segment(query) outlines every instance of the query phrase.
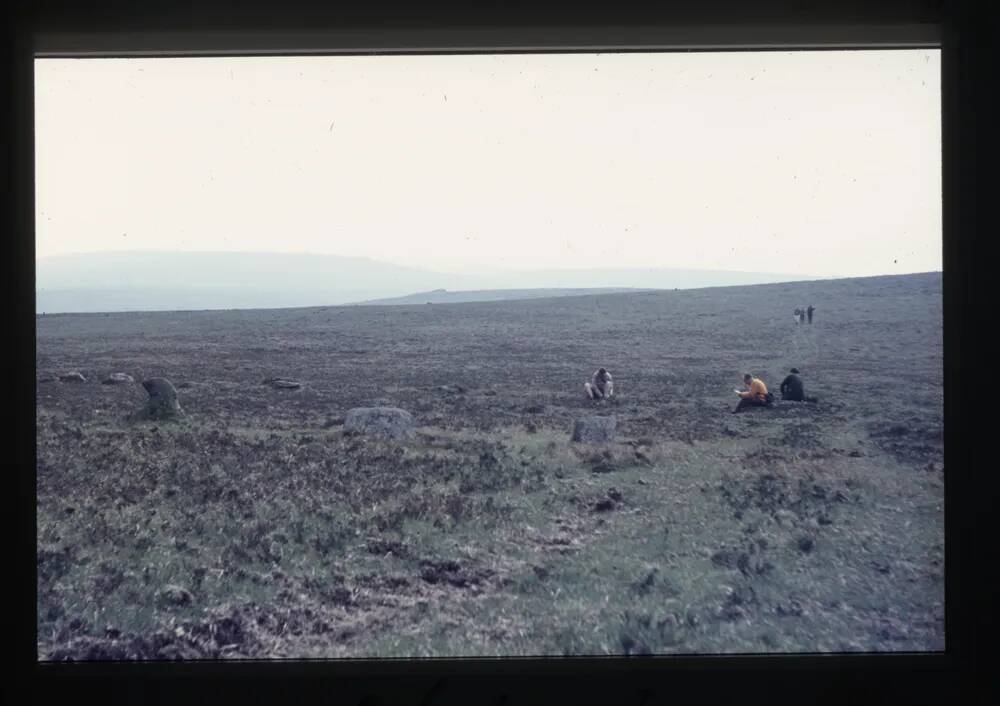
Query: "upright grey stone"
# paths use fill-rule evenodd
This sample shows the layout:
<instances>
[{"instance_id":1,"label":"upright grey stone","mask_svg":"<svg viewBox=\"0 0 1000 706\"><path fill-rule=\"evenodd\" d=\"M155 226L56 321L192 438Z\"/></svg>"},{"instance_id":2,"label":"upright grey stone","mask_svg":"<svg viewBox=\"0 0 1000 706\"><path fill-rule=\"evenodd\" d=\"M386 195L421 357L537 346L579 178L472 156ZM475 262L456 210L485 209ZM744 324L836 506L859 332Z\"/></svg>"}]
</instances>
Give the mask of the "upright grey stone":
<instances>
[{"instance_id":1,"label":"upright grey stone","mask_svg":"<svg viewBox=\"0 0 1000 706\"><path fill-rule=\"evenodd\" d=\"M162 378L152 378L145 380L142 384L149 396L146 411L150 417L160 419L174 417L184 413L178 401L176 390L171 382Z\"/></svg>"},{"instance_id":2,"label":"upright grey stone","mask_svg":"<svg viewBox=\"0 0 1000 706\"><path fill-rule=\"evenodd\" d=\"M576 420L574 426L572 437L572 441L587 443L609 443L614 441L616 429L616 416L593 416Z\"/></svg>"},{"instance_id":3,"label":"upright grey stone","mask_svg":"<svg viewBox=\"0 0 1000 706\"><path fill-rule=\"evenodd\" d=\"M344 423L344 432L370 434L395 439L402 439L412 437L414 430L414 421L412 415L407 411L393 407L369 407L352 409L347 412Z\"/></svg>"}]
</instances>

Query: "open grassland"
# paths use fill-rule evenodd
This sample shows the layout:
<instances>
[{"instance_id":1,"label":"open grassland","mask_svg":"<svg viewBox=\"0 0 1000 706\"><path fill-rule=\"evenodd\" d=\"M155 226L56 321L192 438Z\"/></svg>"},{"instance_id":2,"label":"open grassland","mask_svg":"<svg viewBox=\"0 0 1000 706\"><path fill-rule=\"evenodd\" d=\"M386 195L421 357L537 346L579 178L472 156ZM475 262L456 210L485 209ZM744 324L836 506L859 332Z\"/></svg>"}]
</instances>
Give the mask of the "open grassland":
<instances>
[{"instance_id":1,"label":"open grassland","mask_svg":"<svg viewBox=\"0 0 1000 706\"><path fill-rule=\"evenodd\" d=\"M944 648L942 331L940 274L741 287L446 305L64 315L38 317L38 646L40 659L115 659L547 655L810 651L940 650ZM775 388L792 365L802 370L808 392L821 401L730 415L742 371L753 371ZM420 430L412 441L392 442L344 434L341 421L348 408L387 403L413 412ZM187 415L177 423L135 421L130 415L146 398L140 385L100 385L102 377L115 371L173 380ZM606 447L570 443L573 419L593 413L617 415L619 439ZM614 374L618 399L597 404L583 398L582 383L600 365ZM812 302L817 308L814 325L795 326L791 309ZM88 382L43 382L48 374L80 370ZM303 388L285 391L261 384L268 377L294 378Z\"/></svg>"}]
</instances>

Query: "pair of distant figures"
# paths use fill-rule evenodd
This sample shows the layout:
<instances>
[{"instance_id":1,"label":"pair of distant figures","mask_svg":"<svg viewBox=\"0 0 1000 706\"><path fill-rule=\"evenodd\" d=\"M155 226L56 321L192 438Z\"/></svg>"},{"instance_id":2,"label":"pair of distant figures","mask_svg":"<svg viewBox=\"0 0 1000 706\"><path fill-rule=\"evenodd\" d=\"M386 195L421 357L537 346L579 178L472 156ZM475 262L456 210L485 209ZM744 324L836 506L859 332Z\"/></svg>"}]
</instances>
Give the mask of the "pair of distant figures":
<instances>
[{"instance_id":1,"label":"pair of distant figures","mask_svg":"<svg viewBox=\"0 0 1000 706\"><path fill-rule=\"evenodd\" d=\"M772 407L774 403L774 395L768 391L764 381L746 372L744 376L745 390L733 390L741 398L733 413L738 413L749 407ZM803 382L799 376L801 372L796 368L791 368L790 373L782 382L780 388L783 401L816 402L816 398L805 395Z\"/></svg>"},{"instance_id":2,"label":"pair of distant figures","mask_svg":"<svg viewBox=\"0 0 1000 706\"><path fill-rule=\"evenodd\" d=\"M814 308L811 304L806 308L800 308L798 307L794 309L794 317L797 323L802 324L806 322L806 318L808 318L808 323L812 323Z\"/></svg>"}]
</instances>

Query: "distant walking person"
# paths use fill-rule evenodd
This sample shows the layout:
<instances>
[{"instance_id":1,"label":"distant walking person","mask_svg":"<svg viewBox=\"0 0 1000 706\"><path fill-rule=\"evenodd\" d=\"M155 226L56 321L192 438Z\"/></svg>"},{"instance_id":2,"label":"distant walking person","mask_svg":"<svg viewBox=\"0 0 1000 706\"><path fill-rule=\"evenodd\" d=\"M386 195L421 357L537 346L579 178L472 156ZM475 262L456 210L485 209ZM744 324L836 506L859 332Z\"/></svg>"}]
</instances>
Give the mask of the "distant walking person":
<instances>
[{"instance_id":1,"label":"distant walking person","mask_svg":"<svg viewBox=\"0 0 1000 706\"><path fill-rule=\"evenodd\" d=\"M760 379L753 376L749 373L745 373L744 378L745 390L733 390L740 397L740 401L732 413L738 413L749 407L766 407L771 405L773 397L767 390L765 383Z\"/></svg>"},{"instance_id":2,"label":"distant walking person","mask_svg":"<svg viewBox=\"0 0 1000 706\"><path fill-rule=\"evenodd\" d=\"M804 324L806 319L806 309L800 309L799 312L799 322L800 324Z\"/></svg>"},{"instance_id":3,"label":"distant walking person","mask_svg":"<svg viewBox=\"0 0 1000 706\"><path fill-rule=\"evenodd\" d=\"M590 399L601 399L613 397L613 387L612 376L606 369L602 367L593 374L590 382L585 383L585 389Z\"/></svg>"},{"instance_id":4,"label":"distant walking person","mask_svg":"<svg viewBox=\"0 0 1000 706\"><path fill-rule=\"evenodd\" d=\"M801 315L801 309L798 307L796 307L793 312L793 317L797 325L800 321Z\"/></svg>"},{"instance_id":5,"label":"distant walking person","mask_svg":"<svg viewBox=\"0 0 1000 706\"><path fill-rule=\"evenodd\" d=\"M810 324L812 323L813 315L815 308L810 304L806 311L807 311L808 321Z\"/></svg>"}]
</instances>

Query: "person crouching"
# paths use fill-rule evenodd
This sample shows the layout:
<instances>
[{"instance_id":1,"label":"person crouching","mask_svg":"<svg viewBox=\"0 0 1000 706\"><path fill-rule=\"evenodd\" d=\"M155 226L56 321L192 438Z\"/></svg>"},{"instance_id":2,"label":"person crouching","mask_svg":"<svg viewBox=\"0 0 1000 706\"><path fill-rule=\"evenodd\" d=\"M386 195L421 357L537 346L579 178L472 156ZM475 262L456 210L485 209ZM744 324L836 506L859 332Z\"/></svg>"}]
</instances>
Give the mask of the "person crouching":
<instances>
[{"instance_id":1,"label":"person crouching","mask_svg":"<svg viewBox=\"0 0 1000 706\"><path fill-rule=\"evenodd\" d=\"M763 381L747 373L744 377L745 390L733 390L741 398L733 413L737 413L742 411L747 408L756 406L763 407L770 406L771 398Z\"/></svg>"},{"instance_id":2,"label":"person crouching","mask_svg":"<svg viewBox=\"0 0 1000 706\"><path fill-rule=\"evenodd\" d=\"M604 368L600 368L593 375L590 382L585 383L585 390L589 398L595 400L613 397L613 384L611 375Z\"/></svg>"}]
</instances>

